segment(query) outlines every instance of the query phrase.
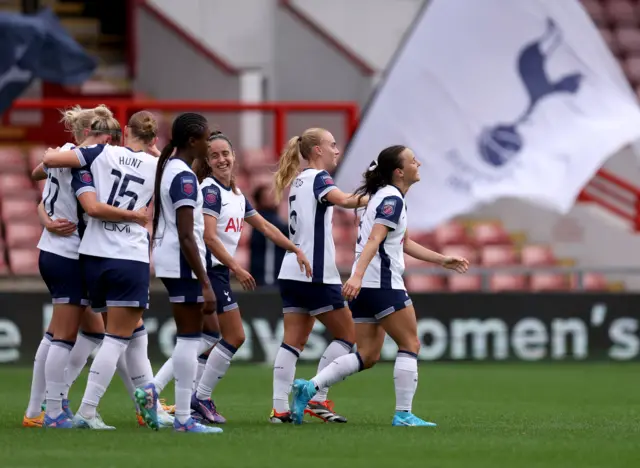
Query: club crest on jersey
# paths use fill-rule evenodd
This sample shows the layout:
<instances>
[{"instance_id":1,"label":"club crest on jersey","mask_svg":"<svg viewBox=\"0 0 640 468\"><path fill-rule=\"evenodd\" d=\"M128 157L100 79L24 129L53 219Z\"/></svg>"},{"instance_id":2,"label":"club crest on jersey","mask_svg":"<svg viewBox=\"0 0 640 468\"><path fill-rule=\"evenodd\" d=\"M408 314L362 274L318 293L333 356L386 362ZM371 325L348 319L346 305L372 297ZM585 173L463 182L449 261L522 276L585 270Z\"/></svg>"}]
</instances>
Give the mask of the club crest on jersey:
<instances>
[{"instance_id":1,"label":"club crest on jersey","mask_svg":"<svg viewBox=\"0 0 640 468\"><path fill-rule=\"evenodd\" d=\"M195 182L193 178L189 177L183 177L181 179L182 191L184 194L189 196L193 194L195 189Z\"/></svg>"},{"instance_id":2,"label":"club crest on jersey","mask_svg":"<svg viewBox=\"0 0 640 468\"><path fill-rule=\"evenodd\" d=\"M334 182L331 176L329 175L323 175L322 178L323 182L324 180L325 185L334 185Z\"/></svg>"},{"instance_id":3,"label":"club crest on jersey","mask_svg":"<svg viewBox=\"0 0 640 468\"><path fill-rule=\"evenodd\" d=\"M205 195L205 199L206 203L210 205L214 205L217 201L217 195L214 189L209 187L206 191Z\"/></svg>"},{"instance_id":4,"label":"club crest on jersey","mask_svg":"<svg viewBox=\"0 0 640 468\"><path fill-rule=\"evenodd\" d=\"M396 202L395 200L388 200L386 201L385 201L381 211L383 215L388 216L392 215L395 212Z\"/></svg>"},{"instance_id":5,"label":"club crest on jersey","mask_svg":"<svg viewBox=\"0 0 640 468\"><path fill-rule=\"evenodd\" d=\"M83 170L81 171L80 172L80 178L83 183L88 184L92 183L93 181L92 175L89 171Z\"/></svg>"}]
</instances>

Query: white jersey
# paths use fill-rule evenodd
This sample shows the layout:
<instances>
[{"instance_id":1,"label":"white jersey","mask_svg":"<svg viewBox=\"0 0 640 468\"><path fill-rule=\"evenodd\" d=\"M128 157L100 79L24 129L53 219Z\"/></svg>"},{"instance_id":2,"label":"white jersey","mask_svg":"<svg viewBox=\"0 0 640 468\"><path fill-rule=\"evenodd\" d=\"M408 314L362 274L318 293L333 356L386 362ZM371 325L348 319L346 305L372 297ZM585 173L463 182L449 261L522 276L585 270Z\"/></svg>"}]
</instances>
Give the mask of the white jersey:
<instances>
[{"instance_id":1,"label":"white jersey","mask_svg":"<svg viewBox=\"0 0 640 468\"><path fill-rule=\"evenodd\" d=\"M185 162L177 158L173 158L167 162L161 179L160 192L161 209L158 227L153 252L153 258L156 277L163 278L196 278L181 250L178 235L176 220L176 209L185 206L193 207L194 229L194 235L198 248L203 266L206 265L205 260L206 249L204 238L203 197L195 174Z\"/></svg>"},{"instance_id":2,"label":"white jersey","mask_svg":"<svg viewBox=\"0 0 640 468\"><path fill-rule=\"evenodd\" d=\"M217 218L217 235L228 253L233 257L237 249L244 225L244 219L254 216L257 212L246 198L238 189L236 194L231 188L224 185L214 178L209 177L203 180L200 186L203 199L203 214ZM206 260L207 270L223 264L207 249Z\"/></svg>"},{"instance_id":3,"label":"white jersey","mask_svg":"<svg viewBox=\"0 0 640 468\"><path fill-rule=\"evenodd\" d=\"M291 241L302 250L311 264L313 273L312 278L308 278L305 273L300 271L296 256L293 252L286 252L280 269L279 279L329 284L341 284L341 280L335 261L335 247L332 235L332 225L333 207L325 198L330 191L337 188L329 174L325 171L308 168L301 172L292 183L288 199L289 211L289 231Z\"/></svg>"},{"instance_id":4,"label":"white jersey","mask_svg":"<svg viewBox=\"0 0 640 468\"><path fill-rule=\"evenodd\" d=\"M153 196L157 158L142 151L135 152L125 147L106 145L95 145L74 149L83 167L73 171L73 184L76 196L89 191L95 191L98 202L128 210L138 210L150 204ZM98 257L149 262L149 236L146 228L134 222L111 222L89 217L86 229L79 248L81 254Z\"/></svg>"},{"instance_id":5,"label":"white jersey","mask_svg":"<svg viewBox=\"0 0 640 468\"><path fill-rule=\"evenodd\" d=\"M397 289L406 290L403 279L404 267L404 255L403 250L404 238L407 227L407 213L403 195L395 186L387 185L378 190L370 199L361 218L356 247L356 260L352 270L353 274L358 260L375 224L382 224L391 228L365 272L361 287L384 289Z\"/></svg>"},{"instance_id":6,"label":"white jersey","mask_svg":"<svg viewBox=\"0 0 640 468\"><path fill-rule=\"evenodd\" d=\"M79 250L81 239L81 234L84 230L85 226L81 208L76 198L72 185L72 168L48 168L43 168L47 174L47 179L43 190L42 197L44 208L51 220L65 219L78 225L78 229L70 236L59 236L44 229L37 247L41 250L72 259L79 259ZM68 143L60 147L61 152L75 148L74 144Z\"/></svg>"}]
</instances>

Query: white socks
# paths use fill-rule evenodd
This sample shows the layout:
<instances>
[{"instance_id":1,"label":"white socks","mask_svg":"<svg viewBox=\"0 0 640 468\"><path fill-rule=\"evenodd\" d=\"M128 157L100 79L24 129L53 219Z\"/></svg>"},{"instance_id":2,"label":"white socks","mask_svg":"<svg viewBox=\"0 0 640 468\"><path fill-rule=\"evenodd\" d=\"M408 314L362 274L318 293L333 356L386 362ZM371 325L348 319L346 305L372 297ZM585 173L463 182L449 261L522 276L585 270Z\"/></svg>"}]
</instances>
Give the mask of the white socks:
<instances>
[{"instance_id":1,"label":"white socks","mask_svg":"<svg viewBox=\"0 0 640 468\"><path fill-rule=\"evenodd\" d=\"M274 361L273 380L273 409L278 413L285 413L289 411L289 396L295 376L296 366L301 351L284 343L282 343L277 353Z\"/></svg>"},{"instance_id":2,"label":"white socks","mask_svg":"<svg viewBox=\"0 0 640 468\"><path fill-rule=\"evenodd\" d=\"M111 381L115 373L117 363L123 353L125 352L129 342L129 338L120 337L112 335L106 334L101 347L96 356L90 369L86 390L80 407L78 412L85 418L91 418L95 417L97 407L100 401Z\"/></svg>"},{"instance_id":3,"label":"white socks","mask_svg":"<svg viewBox=\"0 0 640 468\"><path fill-rule=\"evenodd\" d=\"M153 381L153 371L148 356L148 333L143 325L134 331L128 347L125 354L129 377L135 389L136 388L142 388Z\"/></svg>"},{"instance_id":4,"label":"white socks","mask_svg":"<svg viewBox=\"0 0 640 468\"><path fill-rule=\"evenodd\" d=\"M185 336L177 335L177 342L172 355L173 364L175 376L175 416L182 425L190 418L191 410L191 402L192 390L197 370L197 362L198 352L201 346L201 341L200 336Z\"/></svg>"},{"instance_id":5,"label":"white socks","mask_svg":"<svg viewBox=\"0 0 640 468\"><path fill-rule=\"evenodd\" d=\"M99 333L90 333L80 332L73 348L70 353L69 358L65 372L65 382L66 386L64 394L64 399L68 399L68 394L70 387L80 374L92 352L101 344L105 334Z\"/></svg>"},{"instance_id":6,"label":"white socks","mask_svg":"<svg viewBox=\"0 0 640 468\"><path fill-rule=\"evenodd\" d=\"M154 383L158 394L160 394L165 387L174 377L174 364L172 358L169 358L156 374L154 378ZM203 333L202 336L200 346L198 350L198 356L205 352L217 343L220 339L220 335L213 333ZM206 356L202 361L201 370L198 368L199 375L196 375L197 379L194 381L197 383L204 370L204 366L206 361Z\"/></svg>"},{"instance_id":7,"label":"white socks","mask_svg":"<svg viewBox=\"0 0 640 468\"><path fill-rule=\"evenodd\" d=\"M353 347L353 344L343 340L336 339L329 344L319 362L317 370L318 374L328 365L341 356L350 353ZM323 402L327 400L328 387L319 389L313 399L314 402Z\"/></svg>"},{"instance_id":8,"label":"white socks","mask_svg":"<svg viewBox=\"0 0 640 468\"><path fill-rule=\"evenodd\" d=\"M337 358L332 363L327 366L311 380L318 389L329 387L353 374L354 374L360 371L364 368L362 360L358 352L354 353L350 353Z\"/></svg>"},{"instance_id":9,"label":"white socks","mask_svg":"<svg viewBox=\"0 0 640 468\"><path fill-rule=\"evenodd\" d=\"M402 411L411 412L413 398L416 392L418 383L418 376L417 355L407 351L398 351L394 368L394 382L396 398L396 411Z\"/></svg>"},{"instance_id":10,"label":"white socks","mask_svg":"<svg viewBox=\"0 0 640 468\"><path fill-rule=\"evenodd\" d=\"M45 397L46 388L45 375L45 365L48 353L50 349L52 334L46 333L41 341L36 353L34 361L30 398L26 414L27 418L34 418L39 416L42 412L41 407Z\"/></svg>"},{"instance_id":11,"label":"white socks","mask_svg":"<svg viewBox=\"0 0 640 468\"><path fill-rule=\"evenodd\" d=\"M197 388L196 395L196 399L205 400L210 398L213 391L218 383L225 375L230 365L230 362L237 350L238 349L229 344L222 338L211 352L206 362L205 369Z\"/></svg>"},{"instance_id":12,"label":"white socks","mask_svg":"<svg viewBox=\"0 0 640 468\"><path fill-rule=\"evenodd\" d=\"M69 358L70 352L74 345L74 342L53 339L51 342L45 365L46 397L47 400L46 411L48 417L56 419L62 412L62 401L65 395L66 386L64 377L66 368Z\"/></svg>"}]
</instances>

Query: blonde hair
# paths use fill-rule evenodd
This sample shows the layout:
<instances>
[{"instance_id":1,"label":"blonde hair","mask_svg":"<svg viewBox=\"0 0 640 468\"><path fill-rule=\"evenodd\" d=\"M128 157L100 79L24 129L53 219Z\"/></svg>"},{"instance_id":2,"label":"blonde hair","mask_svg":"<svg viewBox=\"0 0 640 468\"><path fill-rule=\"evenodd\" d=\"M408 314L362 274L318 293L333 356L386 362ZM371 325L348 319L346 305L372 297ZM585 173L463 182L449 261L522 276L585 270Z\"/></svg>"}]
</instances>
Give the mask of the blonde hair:
<instances>
[{"instance_id":1,"label":"blonde hair","mask_svg":"<svg viewBox=\"0 0 640 468\"><path fill-rule=\"evenodd\" d=\"M328 131L321 128L311 128L304 131L301 136L292 137L288 142L283 152L280 157L278 169L275 175L275 194L277 204L281 201L283 192L293 181L297 176L299 172L300 162L300 157L308 161L314 146L320 145L323 133Z\"/></svg>"},{"instance_id":2,"label":"blonde hair","mask_svg":"<svg viewBox=\"0 0 640 468\"><path fill-rule=\"evenodd\" d=\"M128 125L134 137L140 140L146 144L150 144L157 135L158 131L158 125L155 117L151 112L145 111L139 111L131 116L129 120Z\"/></svg>"},{"instance_id":3,"label":"blonde hair","mask_svg":"<svg viewBox=\"0 0 640 468\"><path fill-rule=\"evenodd\" d=\"M90 135L99 135L110 134L114 143L119 143L121 140L121 127L118 121L113 116L113 114L106 106L102 105L93 109L95 115L90 124Z\"/></svg>"}]
</instances>

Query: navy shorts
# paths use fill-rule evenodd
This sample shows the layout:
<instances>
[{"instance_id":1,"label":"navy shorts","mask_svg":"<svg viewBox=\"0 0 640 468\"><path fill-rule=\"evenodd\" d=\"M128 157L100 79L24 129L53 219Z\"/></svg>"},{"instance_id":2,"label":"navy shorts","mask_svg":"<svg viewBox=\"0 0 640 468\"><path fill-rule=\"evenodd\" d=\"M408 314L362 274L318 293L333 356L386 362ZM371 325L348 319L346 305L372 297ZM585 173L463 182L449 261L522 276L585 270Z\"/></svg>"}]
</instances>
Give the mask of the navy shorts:
<instances>
[{"instance_id":1,"label":"navy shorts","mask_svg":"<svg viewBox=\"0 0 640 468\"><path fill-rule=\"evenodd\" d=\"M355 323L378 323L379 320L395 312L410 306L413 303L405 290L392 289L362 288L356 298L348 303Z\"/></svg>"},{"instance_id":2,"label":"navy shorts","mask_svg":"<svg viewBox=\"0 0 640 468\"><path fill-rule=\"evenodd\" d=\"M318 315L327 312L348 306L342 295L342 285L336 284L310 283L292 280L279 280L279 284L284 313L307 313L312 316Z\"/></svg>"},{"instance_id":3,"label":"navy shorts","mask_svg":"<svg viewBox=\"0 0 640 468\"><path fill-rule=\"evenodd\" d=\"M88 256L86 255L81 257L92 308L95 312L105 312L108 307L125 307L148 308L149 300L150 267L148 263L138 261Z\"/></svg>"},{"instance_id":4,"label":"navy shorts","mask_svg":"<svg viewBox=\"0 0 640 468\"><path fill-rule=\"evenodd\" d=\"M45 251L40 251L39 260L39 271L51 295L53 304L69 304L87 306L89 303L84 274L80 260L65 257Z\"/></svg>"},{"instance_id":5,"label":"navy shorts","mask_svg":"<svg viewBox=\"0 0 640 468\"><path fill-rule=\"evenodd\" d=\"M199 280L191 278L160 278L167 290L169 297L171 303L203 303L204 301L202 290L202 286Z\"/></svg>"},{"instance_id":6,"label":"navy shorts","mask_svg":"<svg viewBox=\"0 0 640 468\"><path fill-rule=\"evenodd\" d=\"M207 273L216 297L217 305L217 313L220 314L238 308L238 304L235 298L232 290L230 286L230 275L228 267L219 264L218 266L208 269Z\"/></svg>"}]
</instances>

